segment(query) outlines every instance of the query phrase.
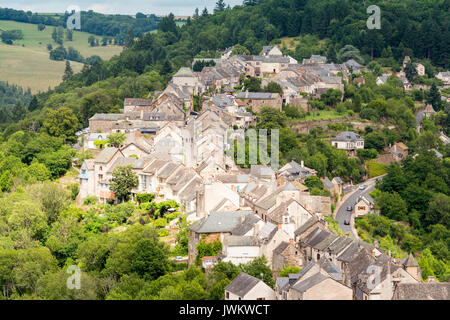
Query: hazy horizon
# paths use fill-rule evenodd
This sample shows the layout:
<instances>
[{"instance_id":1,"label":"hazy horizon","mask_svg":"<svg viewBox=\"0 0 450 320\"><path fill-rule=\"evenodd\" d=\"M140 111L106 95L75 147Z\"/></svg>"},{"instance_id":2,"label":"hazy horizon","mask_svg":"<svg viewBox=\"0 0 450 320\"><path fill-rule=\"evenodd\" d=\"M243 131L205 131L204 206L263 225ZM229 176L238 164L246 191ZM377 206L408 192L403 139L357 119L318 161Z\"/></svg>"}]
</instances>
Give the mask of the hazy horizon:
<instances>
[{"instance_id":1,"label":"hazy horizon","mask_svg":"<svg viewBox=\"0 0 450 320\"><path fill-rule=\"evenodd\" d=\"M72 5L79 6L82 11L92 10L98 12L106 14L122 14L133 15L139 12L147 14L165 15L171 13L175 15L193 15L195 8L199 8L200 12L206 6L211 13L214 8L217 0L133 0L124 1L114 0L107 1L105 0L63 0L59 1L53 0L46 1L32 0L19 0L9 1L0 0L0 7L42 13L60 13L65 12L68 7ZM242 0L224 0L227 5L233 6L242 4Z\"/></svg>"}]
</instances>

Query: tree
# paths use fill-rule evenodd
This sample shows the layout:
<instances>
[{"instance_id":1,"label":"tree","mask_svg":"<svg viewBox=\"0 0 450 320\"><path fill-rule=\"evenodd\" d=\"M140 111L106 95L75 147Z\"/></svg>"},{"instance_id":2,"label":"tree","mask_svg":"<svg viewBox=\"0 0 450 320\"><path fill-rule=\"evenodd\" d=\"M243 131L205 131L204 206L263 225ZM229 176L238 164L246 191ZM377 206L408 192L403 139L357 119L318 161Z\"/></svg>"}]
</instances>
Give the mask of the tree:
<instances>
[{"instance_id":1,"label":"tree","mask_svg":"<svg viewBox=\"0 0 450 320\"><path fill-rule=\"evenodd\" d=\"M126 135L121 132L115 132L117 133L112 133L108 135L108 143L113 147L119 148L127 138Z\"/></svg>"},{"instance_id":2,"label":"tree","mask_svg":"<svg viewBox=\"0 0 450 320\"><path fill-rule=\"evenodd\" d=\"M20 100L18 100L13 109L11 114L12 118L14 121L18 121L24 118L27 112L27 109L25 108Z\"/></svg>"},{"instance_id":3,"label":"tree","mask_svg":"<svg viewBox=\"0 0 450 320\"><path fill-rule=\"evenodd\" d=\"M323 189L323 183L320 179L319 177L315 176L309 176L311 177L307 177L304 182L305 186L306 186L310 189L314 188Z\"/></svg>"},{"instance_id":4,"label":"tree","mask_svg":"<svg viewBox=\"0 0 450 320\"><path fill-rule=\"evenodd\" d=\"M410 60L406 65L404 70L405 72L405 74L409 82L413 82L418 73L417 72L416 68L412 62Z\"/></svg>"},{"instance_id":5,"label":"tree","mask_svg":"<svg viewBox=\"0 0 450 320\"><path fill-rule=\"evenodd\" d=\"M45 30L46 26L44 24L40 23L39 25L38 23L37 29L38 27L38 31L42 31Z\"/></svg>"},{"instance_id":6,"label":"tree","mask_svg":"<svg viewBox=\"0 0 450 320\"><path fill-rule=\"evenodd\" d=\"M92 48L93 47L95 46L95 37L93 36L89 36L88 41L88 42Z\"/></svg>"},{"instance_id":7,"label":"tree","mask_svg":"<svg viewBox=\"0 0 450 320\"><path fill-rule=\"evenodd\" d=\"M247 48L242 45L238 44L237 44L233 47L231 55L249 55L250 53L250 52Z\"/></svg>"},{"instance_id":8,"label":"tree","mask_svg":"<svg viewBox=\"0 0 450 320\"><path fill-rule=\"evenodd\" d=\"M262 91L261 86L261 81L263 81L259 78L253 77L248 78L250 79L245 79L244 82L244 89L249 91L250 92L260 92Z\"/></svg>"},{"instance_id":9,"label":"tree","mask_svg":"<svg viewBox=\"0 0 450 320\"><path fill-rule=\"evenodd\" d=\"M69 41L73 41L73 30L70 29L66 29L66 39Z\"/></svg>"},{"instance_id":10,"label":"tree","mask_svg":"<svg viewBox=\"0 0 450 320\"><path fill-rule=\"evenodd\" d=\"M62 61L65 59L66 59L67 54L67 50L62 46L60 46L50 51L50 59L58 61Z\"/></svg>"},{"instance_id":11,"label":"tree","mask_svg":"<svg viewBox=\"0 0 450 320\"><path fill-rule=\"evenodd\" d=\"M66 142L71 143L75 143L77 140L76 133L79 127L78 119L70 108L64 107L57 108L59 109L49 111L43 125L44 130L51 136L58 137L62 137Z\"/></svg>"},{"instance_id":12,"label":"tree","mask_svg":"<svg viewBox=\"0 0 450 320\"><path fill-rule=\"evenodd\" d=\"M209 14L207 9L206 6L203 10L201 16L202 14L202 17L208 16L208 14Z\"/></svg>"},{"instance_id":13,"label":"tree","mask_svg":"<svg viewBox=\"0 0 450 320\"><path fill-rule=\"evenodd\" d=\"M28 111L32 112L33 111L39 108L39 104L36 96L33 96L33 97L28 106Z\"/></svg>"},{"instance_id":14,"label":"tree","mask_svg":"<svg viewBox=\"0 0 450 320\"><path fill-rule=\"evenodd\" d=\"M273 274L271 270L268 266L266 257L262 256L257 258L250 262L246 264L241 264L240 267L241 271L259 279L263 280L269 287L273 288L274 284Z\"/></svg>"},{"instance_id":15,"label":"tree","mask_svg":"<svg viewBox=\"0 0 450 320\"><path fill-rule=\"evenodd\" d=\"M426 92L426 99L427 103L431 104L436 111L438 111L442 109L443 108L441 99L441 95L438 88L436 86L434 82L433 82L429 91Z\"/></svg>"},{"instance_id":16,"label":"tree","mask_svg":"<svg viewBox=\"0 0 450 320\"><path fill-rule=\"evenodd\" d=\"M56 43L57 41L57 35L58 37L57 32L56 28L53 28L52 34L52 38Z\"/></svg>"},{"instance_id":17,"label":"tree","mask_svg":"<svg viewBox=\"0 0 450 320\"><path fill-rule=\"evenodd\" d=\"M73 70L72 70L69 60L66 60L65 67L65 69L63 77L63 81L65 81L69 79L73 74Z\"/></svg>"},{"instance_id":18,"label":"tree","mask_svg":"<svg viewBox=\"0 0 450 320\"><path fill-rule=\"evenodd\" d=\"M115 193L116 198L121 201L127 200L130 194L132 189L138 186L138 177L133 171L131 166L119 166L114 169L112 176L110 190Z\"/></svg>"},{"instance_id":19,"label":"tree","mask_svg":"<svg viewBox=\"0 0 450 320\"><path fill-rule=\"evenodd\" d=\"M143 278L147 280L154 280L165 274L169 269L169 262L167 257L167 253L164 247L164 244L160 242L156 243L154 239L142 239L137 242L132 257L131 270L139 275Z\"/></svg>"},{"instance_id":20,"label":"tree","mask_svg":"<svg viewBox=\"0 0 450 320\"><path fill-rule=\"evenodd\" d=\"M340 101L341 101L342 96L342 92L340 90L336 89L328 89L326 92L321 95L321 99L325 104L330 106L334 106Z\"/></svg>"},{"instance_id":21,"label":"tree","mask_svg":"<svg viewBox=\"0 0 450 320\"><path fill-rule=\"evenodd\" d=\"M282 86L277 83L272 81L267 84L267 85L264 89L265 92L276 93L278 93L282 98L283 94L283 91Z\"/></svg>"},{"instance_id":22,"label":"tree","mask_svg":"<svg viewBox=\"0 0 450 320\"><path fill-rule=\"evenodd\" d=\"M126 41L125 46L129 48L130 47L134 44L135 40L135 36L134 29L132 28L130 28L128 32L127 40Z\"/></svg>"},{"instance_id":23,"label":"tree","mask_svg":"<svg viewBox=\"0 0 450 320\"><path fill-rule=\"evenodd\" d=\"M378 200L378 204L380 207L381 213L389 218L396 220L400 220L407 221L406 216L407 210L407 206L405 200L403 200L399 194L395 192L392 193L382 192Z\"/></svg>"},{"instance_id":24,"label":"tree","mask_svg":"<svg viewBox=\"0 0 450 320\"><path fill-rule=\"evenodd\" d=\"M226 6L226 5L223 0L218 0L216 3L216 5L214 9L214 13L220 12L225 10Z\"/></svg>"}]
</instances>

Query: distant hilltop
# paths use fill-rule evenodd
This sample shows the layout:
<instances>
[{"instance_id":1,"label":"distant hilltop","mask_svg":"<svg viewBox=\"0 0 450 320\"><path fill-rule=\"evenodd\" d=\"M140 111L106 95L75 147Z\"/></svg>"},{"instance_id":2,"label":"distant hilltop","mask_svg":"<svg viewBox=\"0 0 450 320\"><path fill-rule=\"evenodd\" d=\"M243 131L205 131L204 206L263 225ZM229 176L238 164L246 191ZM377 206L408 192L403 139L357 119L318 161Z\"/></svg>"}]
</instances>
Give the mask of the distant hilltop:
<instances>
[{"instance_id":1,"label":"distant hilltop","mask_svg":"<svg viewBox=\"0 0 450 320\"><path fill-rule=\"evenodd\" d=\"M190 16L174 16L174 20L187 20L189 18L193 18ZM169 15L155 15L159 18L163 18Z\"/></svg>"}]
</instances>

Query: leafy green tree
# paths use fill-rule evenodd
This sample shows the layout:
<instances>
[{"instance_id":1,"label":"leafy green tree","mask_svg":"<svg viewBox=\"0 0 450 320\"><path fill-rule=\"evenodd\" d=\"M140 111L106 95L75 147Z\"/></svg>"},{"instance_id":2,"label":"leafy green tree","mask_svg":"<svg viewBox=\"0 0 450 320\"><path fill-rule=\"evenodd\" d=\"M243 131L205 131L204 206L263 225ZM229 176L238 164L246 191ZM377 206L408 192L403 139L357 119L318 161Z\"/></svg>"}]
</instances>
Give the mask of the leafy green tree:
<instances>
[{"instance_id":1,"label":"leafy green tree","mask_svg":"<svg viewBox=\"0 0 450 320\"><path fill-rule=\"evenodd\" d=\"M133 171L131 166L119 166L113 170L110 189L115 193L116 198L120 201L127 200L130 194L132 189L138 186L138 177Z\"/></svg>"},{"instance_id":2,"label":"leafy green tree","mask_svg":"<svg viewBox=\"0 0 450 320\"><path fill-rule=\"evenodd\" d=\"M169 262L167 258L167 251L164 247L164 244L160 242L155 242L155 239L141 239L136 245L132 257L131 270L147 280L153 280L165 274L169 269Z\"/></svg>"},{"instance_id":3,"label":"leafy green tree","mask_svg":"<svg viewBox=\"0 0 450 320\"><path fill-rule=\"evenodd\" d=\"M287 266L280 272L279 277L286 277L290 275L288 274L293 274L298 273L301 269L297 267L291 266Z\"/></svg>"},{"instance_id":4,"label":"leafy green tree","mask_svg":"<svg viewBox=\"0 0 450 320\"><path fill-rule=\"evenodd\" d=\"M380 208L382 214L392 219L406 221L407 206L405 200L403 200L399 194L395 192L391 193L382 192L377 202Z\"/></svg>"},{"instance_id":5,"label":"leafy green tree","mask_svg":"<svg viewBox=\"0 0 450 320\"><path fill-rule=\"evenodd\" d=\"M62 137L66 142L71 143L76 142L77 138L75 134L79 127L78 119L70 108L66 107L61 107L57 109L49 111L43 125L44 130L50 135L56 137Z\"/></svg>"},{"instance_id":6,"label":"leafy green tree","mask_svg":"<svg viewBox=\"0 0 450 320\"><path fill-rule=\"evenodd\" d=\"M241 264L240 267L241 271L253 276L262 280L269 286L273 288L275 283L273 277L272 271L267 264L267 260L264 256L255 259L250 262L245 264Z\"/></svg>"},{"instance_id":7,"label":"leafy green tree","mask_svg":"<svg viewBox=\"0 0 450 320\"><path fill-rule=\"evenodd\" d=\"M277 83L272 81L267 84L267 85L264 89L265 92L278 93L282 98L283 94L283 90L281 86Z\"/></svg>"},{"instance_id":8,"label":"leafy green tree","mask_svg":"<svg viewBox=\"0 0 450 320\"><path fill-rule=\"evenodd\" d=\"M312 176L305 178L304 184L310 189L314 188L323 189L323 183L320 179L319 177L315 176Z\"/></svg>"},{"instance_id":9,"label":"leafy green tree","mask_svg":"<svg viewBox=\"0 0 450 320\"><path fill-rule=\"evenodd\" d=\"M108 135L108 143L113 147L119 148L125 141L126 139L126 135L121 132L115 132L117 133L112 133Z\"/></svg>"}]
</instances>

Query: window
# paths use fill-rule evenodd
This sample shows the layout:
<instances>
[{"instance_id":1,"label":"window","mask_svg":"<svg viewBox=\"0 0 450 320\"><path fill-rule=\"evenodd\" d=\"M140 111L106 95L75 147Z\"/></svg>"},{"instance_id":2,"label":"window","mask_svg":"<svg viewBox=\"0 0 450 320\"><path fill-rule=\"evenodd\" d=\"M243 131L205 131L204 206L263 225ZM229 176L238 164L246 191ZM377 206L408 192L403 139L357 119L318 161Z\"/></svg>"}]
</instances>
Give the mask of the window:
<instances>
[{"instance_id":1,"label":"window","mask_svg":"<svg viewBox=\"0 0 450 320\"><path fill-rule=\"evenodd\" d=\"M226 299L229 299L229 292L226 292Z\"/></svg>"}]
</instances>

